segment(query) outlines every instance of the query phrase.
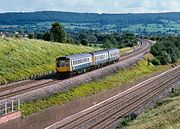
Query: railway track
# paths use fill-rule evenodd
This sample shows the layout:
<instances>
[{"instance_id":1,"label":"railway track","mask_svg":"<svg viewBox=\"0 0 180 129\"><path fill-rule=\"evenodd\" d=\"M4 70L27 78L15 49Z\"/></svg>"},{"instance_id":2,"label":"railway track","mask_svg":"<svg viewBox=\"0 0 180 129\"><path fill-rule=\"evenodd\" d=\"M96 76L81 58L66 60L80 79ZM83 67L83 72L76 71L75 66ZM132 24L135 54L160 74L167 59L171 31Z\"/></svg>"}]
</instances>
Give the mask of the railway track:
<instances>
[{"instance_id":1,"label":"railway track","mask_svg":"<svg viewBox=\"0 0 180 129\"><path fill-rule=\"evenodd\" d=\"M50 85L56 84L62 81L62 80L45 79L43 80L31 80L25 81L21 83L17 83L14 85L10 84L4 85L0 87L0 101L2 101L2 100L10 98L17 95L25 93L31 91L36 90L41 88L46 87ZM139 47L133 51L121 57L119 62L121 62L127 60L127 59L137 55L141 53L144 53L149 51L150 47L153 44L147 40L141 40L141 42L142 42L140 47ZM72 78L79 77L77 76L73 77L70 78ZM70 79L68 78L69 79L64 79L63 81ZM86 74L85 72L84 74Z\"/></svg>"},{"instance_id":2,"label":"railway track","mask_svg":"<svg viewBox=\"0 0 180 129\"><path fill-rule=\"evenodd\" d=\"M178 67L171 70L155 77L137 85L134 87L111 98L89 108L74 115L64 119L63 120L52 125L46 128L46 129L57 128L62 129L60 128L67 129L93 129L108 128L111 124L116 122L119 118L125 116L139 108L142 105L161 93L167 89L171 87L171 85L180 80L180 66L178 66Z\"/></svg>"},{"instance_id":3,"label":"railway track","mask_svg":"<svg viewBox=\"0 0 180 129\"><path fill-rule=\"evenodd\" d=\"M48 82L42 81L43 82L38 82L38 84L36 83L28 83L31 85L24 84L26 85L20 86L17 85L13 87L13 90L12 88L8 88L2 91L0 91L0 100L6 99L16 95L22 94L27 92L30 91L38 89L44 87L54 84L58 83L60 81L58 80L53 80L49 81L46 81Z\"/></svg>"}]
</instances>

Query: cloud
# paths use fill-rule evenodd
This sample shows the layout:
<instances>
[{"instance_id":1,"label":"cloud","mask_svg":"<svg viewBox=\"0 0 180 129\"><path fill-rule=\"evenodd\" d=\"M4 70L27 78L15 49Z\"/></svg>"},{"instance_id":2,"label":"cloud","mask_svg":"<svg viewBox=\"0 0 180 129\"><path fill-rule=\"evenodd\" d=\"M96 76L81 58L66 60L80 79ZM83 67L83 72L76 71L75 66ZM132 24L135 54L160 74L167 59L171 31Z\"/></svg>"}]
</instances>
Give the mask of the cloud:
<instances>
[{"instance_id":1,"label":"cloud","mask_svg":"<svg viewBox=\"0 0 180 129\"><path fill-rule=\"evenodd\" d=\"M85 12L106 13L137 13L150 12L148 13L155 12L180 12L180 1L178 0L164 1L166 0L29 0L31 1L23 0L1 0L0 8L0 12L26 12L47 10L54 11L59 11L80 12Z\"/></svg>"}]
</instances>

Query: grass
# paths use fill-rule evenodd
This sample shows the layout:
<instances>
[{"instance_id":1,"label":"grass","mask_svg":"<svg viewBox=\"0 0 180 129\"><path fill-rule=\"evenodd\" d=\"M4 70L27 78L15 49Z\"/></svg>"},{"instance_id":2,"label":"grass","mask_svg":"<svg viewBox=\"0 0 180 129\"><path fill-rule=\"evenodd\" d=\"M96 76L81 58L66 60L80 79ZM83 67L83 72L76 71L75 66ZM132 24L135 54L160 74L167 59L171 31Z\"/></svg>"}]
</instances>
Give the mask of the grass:
<instances>
[{"instance_id":1,"label":"grass","mask_svg":"<svg viewBox=\"0 0 180 129\"><path fill-rule=\"evenodd\" d=\"M120 49L120 51L121 55L122 55L133 50L133 48L129 47L124 48Z\"/></svg>"},{"instance_id":2,"label":"grass","mask_svg":"<svg viewBox=\"0 0 180 129\"><path fill-rule=\"evenodd\" d=\"M100 80L82 85L78 87L72 89L68 91L63 93L59 93L49 97L31 102L25 103L21 105L21 111L23 115L23 116L27 116L33 113L38 112L45 109L56 105L60 105L66 103L66 102L78 99L82 97L84 97L92 95L98 92L100 92L104 90L108 90L113 88L121 86L131 81L134 81L152 74L155 73L164 71L170 68L171 67L170 65L162 66L155 66L151 64L149 64L147 60L150 58L153 58L152 54L147 56L145 56L145 60L141 61L139 61L137 65L131 68L125 70L121 70L116 73L117 74L110 75Z\"/></svg>"},{"instance_id":3,"label":"grass","mask_svg":"<svg viewBox=\"0 0 180 129\"><path fill-rule=\"evenodd\" d=\"M137 119L132 122L129 123L131 124L127 127L124 128L127 129L179 129L180 127L180 89L174 92L169 98L165 99L162 101L157 103L157 104L154 108L150 109L147 111L141 114Z\"/></svg>"},{"instance_id":4,"label":"grass","mask_svg":"<svg viewBox=\"0 0 180 129\"><path fill-rule=\"evenodd\" d=\"M84 52L93 51L95 48L80 46L68 44L56 43L48 42L40 40L32 40L24 38L25 39L9 38L0 38L0 84L8 83L8 82L20 80L35 76L42 74L47 74L51 71L55 71L55 59L60 56Z\"/></svg>"}]
</instances>

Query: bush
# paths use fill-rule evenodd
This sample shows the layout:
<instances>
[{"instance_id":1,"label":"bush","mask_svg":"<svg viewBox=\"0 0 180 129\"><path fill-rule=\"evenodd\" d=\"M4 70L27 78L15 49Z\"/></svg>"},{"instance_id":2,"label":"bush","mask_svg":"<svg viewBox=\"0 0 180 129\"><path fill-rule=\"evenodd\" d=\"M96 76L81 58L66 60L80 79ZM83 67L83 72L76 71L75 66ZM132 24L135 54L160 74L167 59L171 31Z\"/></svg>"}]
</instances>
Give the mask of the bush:
<instances>
[{"instance_id":1,"label":"bush","mask_svg":"<svg viewBox=\"0 0 180 129\"><path fill-rule=\"evenodd\" d=\"M82 45L87 46L88 46L89 43L87 39L83 39L81 42Z\"/></svg>"},{"instance_id":2,"label":"bush","mask_svg":"<svg viewBox=\"0 0 180 129\"><path fill-rule=\"evenodd\" d=\"M159 59L155 58L154 59L150 61L153 65L160 65L161 63Z\"/></svg>"},{"instance_id":3,"label":"bush","mask_svg":"<svg viewBox=\"0 0 180 129\"><path fill-rule=\"evenodd\" d=\"M163 65L171 63L172 60L169 54L165 51L164 51L160 53L160 56L157 56L157 59L159 59L161 64Z\"/></svg>"},{"instance_id":4,"label":"bush","mask_svg":"<svg viewBox=\"0 0 180 129\"><path fill-rule=\"evenodd\" d=\"M179 38L174 36L174 37L169 38L165 37L165 38L158 41L157 42L154 46L151 47L151 51L149 52L154 55L156 59L151 62L156 65L159 64L158 60L159 60L161 64L165 65L164 64L172 63L176 62L180 57Z\"/></svg>"}]
</instances>

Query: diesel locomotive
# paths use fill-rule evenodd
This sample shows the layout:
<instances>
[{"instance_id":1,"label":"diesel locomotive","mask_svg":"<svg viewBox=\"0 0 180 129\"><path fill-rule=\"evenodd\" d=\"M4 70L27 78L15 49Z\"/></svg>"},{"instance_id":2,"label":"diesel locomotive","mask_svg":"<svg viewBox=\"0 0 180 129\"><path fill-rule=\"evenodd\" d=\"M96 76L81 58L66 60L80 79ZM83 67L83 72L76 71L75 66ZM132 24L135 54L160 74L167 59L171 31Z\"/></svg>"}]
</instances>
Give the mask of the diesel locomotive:
<instances>
[{"instance_id":1,"label":"diesel locomotive","mask_svg":"<svg viewBox=\"0 0 180 129\"><path fill-rule=\"evenodd\" d=\"M66 76L66 77L77 74L86 72L87 71L101 67L118 61L120 57L120 50L115 48L113 49L101 50L93 52L88 53L84 53L67 56L60 57L56 59L56 71L58 75L62 76Z\"/></svg>"}]
</instances>

